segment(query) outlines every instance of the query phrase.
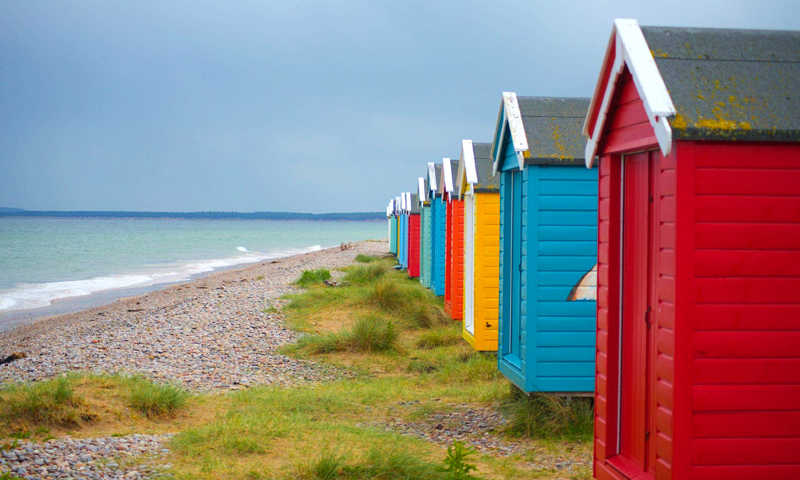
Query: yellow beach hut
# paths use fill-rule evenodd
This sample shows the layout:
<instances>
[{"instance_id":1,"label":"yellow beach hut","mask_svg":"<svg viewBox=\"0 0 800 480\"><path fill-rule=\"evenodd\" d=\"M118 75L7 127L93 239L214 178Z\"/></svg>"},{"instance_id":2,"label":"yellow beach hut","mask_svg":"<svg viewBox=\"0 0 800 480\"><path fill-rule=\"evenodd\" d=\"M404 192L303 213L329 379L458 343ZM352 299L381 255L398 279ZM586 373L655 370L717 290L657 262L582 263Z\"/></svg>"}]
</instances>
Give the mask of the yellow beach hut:
<instances>
[{"instance_id":1,"label":"yellow beach hut","mask_svg":"<svg viewBox=\"0 0 800 480\"><path fill-rule=\"evenodd\" d=\"M491 148L490 143L474 143L470 140L463 140L457 175L458 190L464 203L464 288L462 336L476 351L496 351L498 347L499 263L500 211L499 188L499 176L492 175Z\"/></svg>"}]
</instances>

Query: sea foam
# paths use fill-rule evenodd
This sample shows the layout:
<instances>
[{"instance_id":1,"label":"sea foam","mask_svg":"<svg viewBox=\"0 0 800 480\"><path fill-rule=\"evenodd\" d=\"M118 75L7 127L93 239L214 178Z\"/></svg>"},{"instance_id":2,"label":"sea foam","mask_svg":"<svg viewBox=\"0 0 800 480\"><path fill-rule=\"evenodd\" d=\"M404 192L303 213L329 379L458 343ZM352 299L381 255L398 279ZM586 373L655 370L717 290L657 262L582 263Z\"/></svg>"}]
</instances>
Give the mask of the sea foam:
<instances>
[{"instance_id":1,"label":"sea foam","mask_svg":"<svg viewBox=\"0 0 800 480\"><path fill-rule=\"evenodd\" d=\"M266 253L252 252L241 246L236 248L242 255L224 258L201 260L180 264L155 266L149 271L115 275L100 276L82 280L75 280L30 284L20 284L13 288L0 291L0 311L22 310L46 307L56 300L93 294L116 289L148 287L161 284L186 281L196 276L226 268L321 250L321 245L314 245L306 248L290 249Z\"/></svg>"}]
</instances>

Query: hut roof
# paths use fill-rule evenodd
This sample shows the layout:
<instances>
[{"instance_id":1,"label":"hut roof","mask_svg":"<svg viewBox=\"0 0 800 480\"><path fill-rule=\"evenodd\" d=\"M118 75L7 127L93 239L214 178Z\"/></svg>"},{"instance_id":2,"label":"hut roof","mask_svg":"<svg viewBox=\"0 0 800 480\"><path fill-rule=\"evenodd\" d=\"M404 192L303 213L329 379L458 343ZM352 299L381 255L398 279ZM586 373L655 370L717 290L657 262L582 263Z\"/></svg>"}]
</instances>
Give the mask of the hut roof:
<instances>
[{"instance_id":1,"label":"hut roof","mask_svg":"<svg viewBox=\"0 0 800 480\"><path fill-rule=\"evenodd\" d=\"M500 134L501 130L507 128L511 135L516 150L527 165L571 165L583 163L585 139L582 135L582 127L589 105L589 98L553 97L519 97L511 92L505 92L502 99L494 136L495 142L490 149L493 155L494 172L499 166L500 146L498 142L505 136Z\"/></svg>"},{"instance_id":2,"label":"hut roof","mask_svg":"<svg viewBox=\"0 0 800 480\"><path fill-rule=\"evenodd\" d=\"M462 140L462 149L458 165L456 186L458 196L462 197L467 184L472 184L474 192L494 192L499 190L499 175L495 175L492 170L491 149L491 144L487 143L477 143L470 140ZM470 149L472 154L468 154Z\"/></svg>"},{"instance_id":3,"label":"hut roof","mask_svg":"<svg viewBox=\"0 0 800 480\"><path fill-rule=\"evenodd\" d=\"M676 114L669 120L676 139L731 139L757 141L800 141L800 31L743 30L739 29L649 27L640 27L676 109Z\"/></svg>"}]
</instances>

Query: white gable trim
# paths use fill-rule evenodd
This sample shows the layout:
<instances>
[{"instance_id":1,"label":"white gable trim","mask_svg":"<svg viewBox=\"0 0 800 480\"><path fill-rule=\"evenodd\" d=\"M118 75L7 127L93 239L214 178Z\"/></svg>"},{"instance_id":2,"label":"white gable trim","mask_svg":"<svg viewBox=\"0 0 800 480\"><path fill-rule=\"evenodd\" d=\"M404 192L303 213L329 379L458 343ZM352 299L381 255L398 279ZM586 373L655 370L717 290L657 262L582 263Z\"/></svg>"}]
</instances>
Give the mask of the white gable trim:
<instances>
[{"instance_id":1,"label":"white gable trim","mask_svg":"<svg viewBox=\"0 0 800 480\"><path fill-rule=\"evenodd\" d=\"M443 157L443 161L442 162L443 166L444 184L445 190L448 194L453 192L453 183L452 168L451 159L447 157Z\"/></svg>"},{"instance_id":2,"label":"white gable trim","mask_svg":"<svg viewBox=\"0 0 800 480\"><path fill-rule=\"evenodd\" d=\"M638 93L641 99L651 126L655 133L662 154L666 156L670 153L672 144L672 134L668 119L676 113L674 105L638 22L633 19L615 19L611 42L615 41L615 52L612 66L593 131L587 133L588 125L584 130L589 137L585 152L586 167L591 167L597 150L597 140L602 133L618 77L626 66L631 73Z\"/></svg>"},{"instance_id":3,"label":"white gable trim","mask_svg":"<svg viewBox=\"0 0 800 480\"><path fill-rule=\"evenodd\" d=\"M437 189L438 191L437 187L435 171L435 164L432 162L428 162L428 171L429 183L430 191L434 192L434 196Z\"/></svg>"},{"instance_id":4,"label":"white gable trim","mask_svg":"<svg viewBox=\"0 0 800 480\"><path fill-rule=\"evenodd\" d=\"M500 157L505 139L505 128L507 124L511 135L512 144L517 157L520 169L524 169L525 163L525 153L529 148L516 92L502 92L503 104L503 120L499 126L501 129L498 145L493 162L493 174L496 174L500 167Z\"/></svg>"},{"instance_id":5,"label":"white gable trim","mask_svg":"<svg viewBox=\"0 0 800 480\"><path fill-rule=\"evenodd\" d=\"M478 182L476 161L475 160L473 141L469 139L464 139L462 142L462 147L467 184L474 184Z\"/></svg>"},{"instance_id":6,"label":"white gable trim","mask_svg":"<svg viewBox=\"0 0 800 480\"><path fill-rule=\"evenodd\" d=\"M424 178L422 177L418 177L418 189L419 203L422 204L426 200L427 196L425 190Z\"/></svg>"}]
</instances>

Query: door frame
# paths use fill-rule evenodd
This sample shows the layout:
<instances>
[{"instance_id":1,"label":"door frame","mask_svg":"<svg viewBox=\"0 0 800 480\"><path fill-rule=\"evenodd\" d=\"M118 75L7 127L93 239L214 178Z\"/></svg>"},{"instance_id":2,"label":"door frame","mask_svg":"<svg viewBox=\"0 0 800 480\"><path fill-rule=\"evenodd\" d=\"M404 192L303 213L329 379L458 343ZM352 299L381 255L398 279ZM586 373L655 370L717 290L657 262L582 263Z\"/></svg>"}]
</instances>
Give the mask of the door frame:
<instances>
[{"instance_id":1,"label":"door frame","mask_svg":"<svg viewBox=\"0 0 800 480\"><path fill-rule=\"evenodd\" d=\"M616 313L616 345L609 344L608 354L615 357L609 359L609 363L614 365L614 371L609 371L609 392L614 391L614 398L608 398L608 408L614 412L615 418L611 425L613 444L608 446L614 450L608 452L606 463L626 479L635 480L651 480L655 477L646 470L652 466L647 463L650 448L648 443L645 444L645 466L644 470L621 454L622 400L622 370L624 282L624 217L625 157L643 153L658 154L658 147L654 145L646 148L623 152L616 152L608 156L612 164L612 177L616 174L619 181L612 183L611 198L616 197L619 206L617 230L609 232L609 240L617 243L608 246L616 251L617 259L612 265L617 272L609 272L609 279L616 278L616 295L608 298L615 303ZM649 411L651 400L650 396L652 377L646 381L646 399L645 412ZM649 233L647 249L654 244L652 224L655 219L649 219L648 224ZM648 259L648 272L651 273L652 261ZM649 182L649 188L655 189L654 182ZM645 295L650 296L650 285ZM652 437L646 441L655 442ZM655 216L655 206L651 215ZM645 421L650 421L647 413ZM653 162L649 156L647 162Z\"/></svg>"}]
</instances>

